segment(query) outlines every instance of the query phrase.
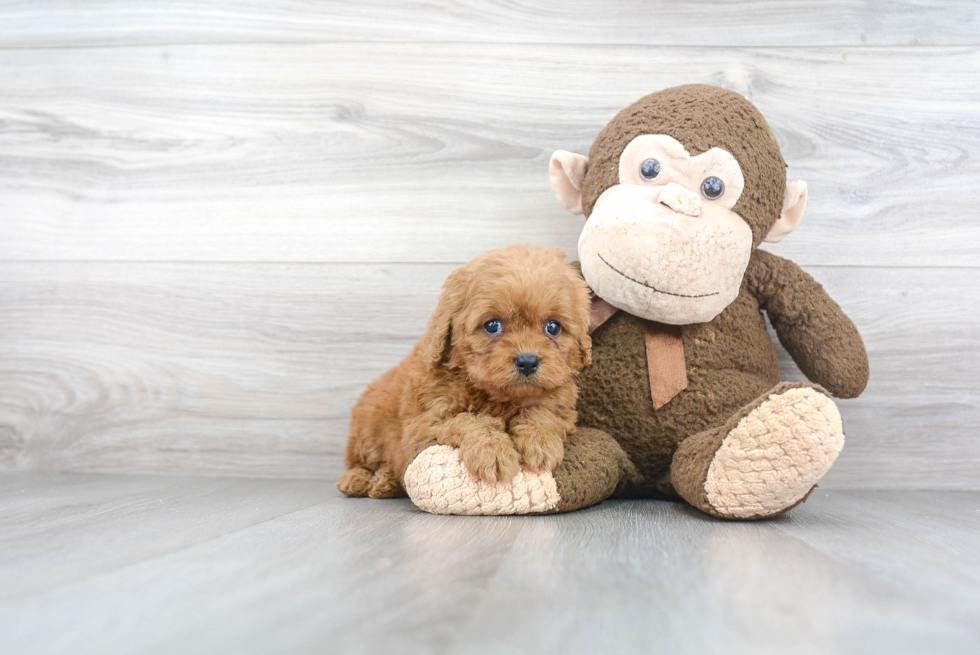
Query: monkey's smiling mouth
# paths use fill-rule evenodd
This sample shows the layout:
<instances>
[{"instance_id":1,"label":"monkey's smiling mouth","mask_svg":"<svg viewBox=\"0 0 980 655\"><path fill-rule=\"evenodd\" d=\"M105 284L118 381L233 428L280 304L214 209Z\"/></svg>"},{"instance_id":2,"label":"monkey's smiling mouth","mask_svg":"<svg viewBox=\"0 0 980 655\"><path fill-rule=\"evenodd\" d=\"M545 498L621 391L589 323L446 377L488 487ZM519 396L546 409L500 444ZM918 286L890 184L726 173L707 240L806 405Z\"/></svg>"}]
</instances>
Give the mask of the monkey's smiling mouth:
<instances>
[{"instance_id":1,"label":"monkey's smiling mouth","mask_svg":"<svg viewBox=\"0 0 980 655\"><path fill-rule=\"evenodd\" d=\"M655 292L676 297L689 298L700 298L718 295L722 292L716 292L697 295L691 295L668 292L656 288L646 283L632 277L619 270L602 257L601 253L596 253L600 260L608 266L612 270L621 276L633 282L641 285Z\"/></svg>"}]
</instances>

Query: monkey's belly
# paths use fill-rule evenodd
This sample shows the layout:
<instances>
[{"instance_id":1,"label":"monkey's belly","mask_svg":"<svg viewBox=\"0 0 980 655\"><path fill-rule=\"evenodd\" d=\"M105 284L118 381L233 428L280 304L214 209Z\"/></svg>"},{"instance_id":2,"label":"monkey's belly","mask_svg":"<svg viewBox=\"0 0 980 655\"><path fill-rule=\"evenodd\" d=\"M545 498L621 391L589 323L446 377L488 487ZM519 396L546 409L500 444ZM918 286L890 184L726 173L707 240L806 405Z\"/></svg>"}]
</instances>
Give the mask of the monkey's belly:
<instances>
[{"instance_id":1,"label":"monkey's belly","mask_svg":"<svg viewBox=\"0 0 980 655\"><path fill-rule=\"evenodd\" d=\"M673 494L668 478L671 458L682 440L703 430L723 424L730 416L779 382L779 367L776 352L757 306L741 298L711 323L687 326L682 329L689 386L658 410L654 410L651 398L645 346L645 325L642 320L623 312L618 313L593 334L593 364L584 370L579 380L580 392L578 404L579 426L601 429L617 440L642 476L643 482L630 492L643 495Z\"/></svg>"}]
</instances>

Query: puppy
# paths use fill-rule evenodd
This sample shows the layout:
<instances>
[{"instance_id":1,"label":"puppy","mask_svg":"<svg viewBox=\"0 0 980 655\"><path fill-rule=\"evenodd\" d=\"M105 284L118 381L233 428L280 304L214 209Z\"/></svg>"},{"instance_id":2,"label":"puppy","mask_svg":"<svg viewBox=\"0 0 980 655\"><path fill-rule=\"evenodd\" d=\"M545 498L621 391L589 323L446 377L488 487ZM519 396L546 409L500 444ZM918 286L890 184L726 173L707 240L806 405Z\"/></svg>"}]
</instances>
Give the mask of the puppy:
<instances>
[{"instance_id":1,"label":"puppy","mask_svg":"<svg viewBox=\"0 0 980 655\"><path fill-rule=\"evenodd\" d=\"M449 274L425 334L409 356L369 386L353 409L345 460L347 468L337 487L348 496L391 497L404 494L402 485L405 469L422 449L436 443L459 448L462 462L470 473L489 483L511 480L522 467L532 471L551 471L561 463L567 434L575 432L577 388L573 379L591 360L591 340L588 335L590 291L580 274L564 262L566 254L560 248L517 245L487 252Z\"/></svg>"}]
</instances>

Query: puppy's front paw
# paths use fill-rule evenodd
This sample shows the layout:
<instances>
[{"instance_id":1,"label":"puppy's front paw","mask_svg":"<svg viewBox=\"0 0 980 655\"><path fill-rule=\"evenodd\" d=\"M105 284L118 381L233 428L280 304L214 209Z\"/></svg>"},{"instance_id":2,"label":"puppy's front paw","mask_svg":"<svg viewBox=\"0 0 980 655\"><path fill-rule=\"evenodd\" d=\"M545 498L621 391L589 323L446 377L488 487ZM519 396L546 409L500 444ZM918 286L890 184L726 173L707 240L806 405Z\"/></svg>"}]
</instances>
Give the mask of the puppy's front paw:
<instances>
[{"instance_id":1,"label":"puppy's front paw","mask_svg":"<svg viewBox=\"0 0 980 655\"><path fill-rule=\"evenodd\" d=\"M485 437L464 440L460 447L460 457L467 470L476 477L489 483L504 482L511 480L520 470L520 459L507 434L502 432L492 432Z\"/></svg>"},{"instance_id":2,"label":"puppy's front paw","mask_svg":"<svg viewBox=\"0 0 980 655\"><path fill-rule=\"evenodd\" d=\"M539 431L532 427L524 425L519 425L511 428L511 435L522 465L528 470L536 472L550 472L560 465L564 455L564 445L563 440L559 435Z\"/></svg>"}]
</instances>

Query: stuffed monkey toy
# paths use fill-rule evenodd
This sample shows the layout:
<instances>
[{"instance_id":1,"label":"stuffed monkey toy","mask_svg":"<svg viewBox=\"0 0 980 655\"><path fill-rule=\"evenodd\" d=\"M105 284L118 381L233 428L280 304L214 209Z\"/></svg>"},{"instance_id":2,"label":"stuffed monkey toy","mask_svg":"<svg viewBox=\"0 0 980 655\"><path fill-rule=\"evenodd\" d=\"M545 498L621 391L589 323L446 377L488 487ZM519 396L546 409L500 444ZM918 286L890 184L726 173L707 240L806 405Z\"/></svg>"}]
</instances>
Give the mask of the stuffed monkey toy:
<instances>
[{"instance_id":1,"label":"stuffed monkey toy","mask_svg":"<svg viewBox=\"0 0 980 655\"><path fill-rule=\"evenodd\" d=\"M593 292L592 316L593 364L580 375L577 432L568 436L563 461L552 473L521 472L514 480L490 485L470 477L449 448L435 445L420 452L406 472L405 488L419 508L438 513L487 514L564 512L586 507L611 496L682 499L702 512L723 519L757 519L780 514L804 501L845 445L841 417L831 397L854 398L865 389L869 372L866 350L854 325L818 283L793 262L757 248L763 241L778 242L799 225L807 200L807 186L801 181L786 182L786 166L773 133L758 109L739 94L711 85L686 85L650 94L621 111L598 135L588 156L556 151L550 162L551 186L561 206L587 218L579 242L580 270ZM764 311L780 341L811 382L781 383L776 349L767 333Z\"/></svg>"}]
</instances>

